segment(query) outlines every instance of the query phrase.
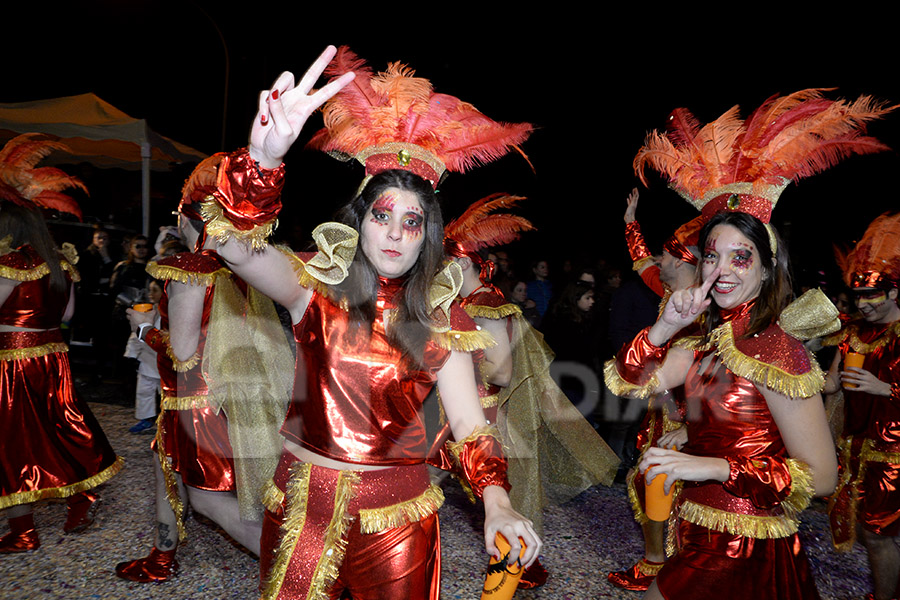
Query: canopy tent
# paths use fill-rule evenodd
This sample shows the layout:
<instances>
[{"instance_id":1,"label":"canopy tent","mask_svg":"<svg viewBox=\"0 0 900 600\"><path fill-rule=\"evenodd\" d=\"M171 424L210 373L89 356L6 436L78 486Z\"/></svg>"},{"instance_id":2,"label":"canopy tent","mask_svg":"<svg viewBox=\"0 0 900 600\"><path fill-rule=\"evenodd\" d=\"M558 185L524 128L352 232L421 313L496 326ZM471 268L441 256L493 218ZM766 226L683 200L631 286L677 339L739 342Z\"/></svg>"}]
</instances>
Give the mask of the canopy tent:
<instances>
[{"instance_id":1,"label":"canopy tent","mask_svg":"<svg viewBox=\"0 0 900 600\"><path fill-rule=\"evenodd\" d=\"M170 170L172 163L199 162L207 156L192 148L153 132L145 120L133 118L91 93L80 95L17 103L0 103L0 136L4 141L21 133L38 132L58 138L70 147L70 156L102 168L116 167L142 171L142 227L144 235L149 234L150 195L149 178L150 170L162 171ZM61 154L47 158L48 163L71 162L71 158Z\"/></svg>"}]
</instances>

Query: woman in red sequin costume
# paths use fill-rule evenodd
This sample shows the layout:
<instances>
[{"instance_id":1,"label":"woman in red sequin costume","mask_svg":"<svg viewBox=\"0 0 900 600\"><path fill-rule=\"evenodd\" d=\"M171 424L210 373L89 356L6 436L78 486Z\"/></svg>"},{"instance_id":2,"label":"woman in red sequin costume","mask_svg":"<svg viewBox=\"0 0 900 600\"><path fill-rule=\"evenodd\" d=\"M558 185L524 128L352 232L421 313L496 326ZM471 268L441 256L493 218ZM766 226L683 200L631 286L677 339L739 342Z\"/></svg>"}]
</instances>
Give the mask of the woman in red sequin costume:
<instances>
[{"instance_id":1,"label":"woman in red sequin costume","mask_svg":"<svg viewBox=\"0 0 900 600\"><path fill-rule=\"evenodd\" d=\"M311 95L310 90L336 51L329 47L295 87L292 74L284 73L270 90L262 94L248 149L229 156L222 164L207 230L220 241L219 254L241 278L288 309L291 314L298 354L293 398L282 431L285 441L281 462L268 489L261 547L261 589L263 598L337 597L344 593L356 598L438 598L440 591L440 546L436 512L443 494L430 483L425 463L427 445L421 404L433 384L438 385L449 422L460 442L457 451L461 467L485 506L485 544L488 551L499 556L493 539L499 531L511 542L511 561L519 553L521 537L527 547L521 562L529 565L540 553L540 542L529 522L511 508L507 493L506 466L498 440L489 432L478 399L470 351L490 343L454 301L459 285L458 267L443 264L443 226L433 187L437 182L412 171L421 164L408 153L387 152L370 157L379 165L356 198L342 210L341 222L322 225L312 233L320 250L316 255L299 257L265 243L265 230L273 223L281 204L276 201L255 202L259 196L244 193L242 183L262 174L283 172L282 160L311 112L355 78L347 72Z\"/></svg>"},{"instance_id":2,"label":"woman in red sequin costume","mask_svg":"<svg viewBox=\"0 0 900 600\"><path fill-rule=\"evenodd\" d=\"M812 495L827 495L836 483L836 464L820 394L821 375L799 340L785 332L777 321L791 298L786 255L780 242L774 256L765 225L752 215L738 212L725 212L712 218L700 233L702 286L674 292L658 321L622 349L616 359L616 373L627 382L663 390L685 384L688 441L681 451L649 448L639 466L648 481L665 473L667 490L678 480L683 485L674 513L678 517L677 554L666 562L645 598L693 598L727 589L741 598L819 598L797 534L797 517ZM694 338L678 337L703 312L706 316L702 335Z\"/></svg>"},{"instance_id":3,"label":"woman in red sequin costume","mask_svg":"<svg viewBox=\"0 0 900 600\"><path fill-rule=\"evenodd\" d=\"M66 346L60 331L60 322L70 320L74 310L73 280L77 280L77 273L72 265L56 248L42 217L36 209L16 204L15 190L0 181L0 295L0 433L6 449L0 461L0 508L5 508L11 531L0 539L0 553L23 552L39 548L40 543L33 519L32 504L44 498L68 498L68 516L63 529L68 533L81 531L91 524L93 508L98 497L89 490L107 481L121 469L122 465L88 406L75 395Z\"/></svg>"}]
</instances>

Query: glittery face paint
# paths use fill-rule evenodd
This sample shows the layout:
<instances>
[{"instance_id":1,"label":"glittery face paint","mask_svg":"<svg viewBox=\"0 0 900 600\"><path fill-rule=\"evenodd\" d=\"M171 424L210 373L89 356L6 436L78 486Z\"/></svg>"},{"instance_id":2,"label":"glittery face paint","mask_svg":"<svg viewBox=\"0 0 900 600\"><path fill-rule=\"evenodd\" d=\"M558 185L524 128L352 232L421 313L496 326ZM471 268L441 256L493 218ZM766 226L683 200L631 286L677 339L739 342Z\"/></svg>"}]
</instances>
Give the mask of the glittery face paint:
<instances>
[{"instance_id":1,"label":"glittery face paint","mask_svg":"<svg viewBox=\"0 0 900 600\"><path fill-rule=\"evenodd\" d=\"M405 274L414 266L418 258L424 238L425 215L417 195L412 191L389 188L374 201L369 211L370 215L362 224L361 232L360 247L381 277L395 278Z\"/></svg>"},{"instance_id":2,"label":"glittery face paint","mask_svg":"<svg viewBox=\"0 0 900 600\"><path fill-rule=\"evenodd\" d=\"M720 308L733 308L758 296L761 289L763 274L759 261L759 254L752 242L735 227L728 225L718 225L711 232L705 246L701 268L703 279L707 278L716 268L720 268L720 274L709 293Z\"/></svg>"},{"instance_id":3,"label":"glittery face paint","mask_svg":"<svg viewBox=\"0 0 900 600\"><path fill-rule=\"evenodd\" d=\"M854 300L856 305L860 312L866 320L872 323L880 323L891 322L895 316L896 302L896 293L893 289L890 293L883 290L869 289L862 290L854 290ZM893 294L894 298L890 298Z\"/></svg>"}]
</instances>

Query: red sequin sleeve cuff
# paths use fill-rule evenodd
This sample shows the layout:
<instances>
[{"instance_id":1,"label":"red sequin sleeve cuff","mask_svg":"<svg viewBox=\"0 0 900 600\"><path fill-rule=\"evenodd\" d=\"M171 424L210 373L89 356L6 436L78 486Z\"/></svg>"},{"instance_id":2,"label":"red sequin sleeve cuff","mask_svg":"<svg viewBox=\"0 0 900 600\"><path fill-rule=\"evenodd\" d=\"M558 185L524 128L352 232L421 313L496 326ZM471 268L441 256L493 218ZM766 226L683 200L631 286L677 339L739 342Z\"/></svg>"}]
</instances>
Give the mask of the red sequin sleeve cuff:
<instances>
[{"instance_id":1,"label":"red sequin sleeve cuff","mask_svg":"<svg viewBox=\"0 0 900 600\"><path fill-rule=\"evenodd\" d=\"M503 452L502 446L496 434L496 427L478 428L469 436L461 441L448 443L448 447L458 464L463 474L477 497L482 499L484 488L493 485L500 486L508 492L511 488L507 476L507 460Z\"/></svg>"},{"instance_id":2,"label":"red sequin sleeve cuff","mask_svg":"<svg viewBox=\"0 0 900 600\"><path fill-rule=\"evenodd\" d=\"M740 456L730 456L724 458L729 462L730 472L729 478L723 485L727 491L739 497L748 499L757 507L761 509L769 509L779 505L791 494L792 478L791 470L786 460L780 457L764 456L752 458Z\"/></svg>"},{"instance_id":3,"label":"red sequin sleeve cuff","mask_svg":"<svg viewBox=\"0 0 900 600\"><path fill-rule=\"evenodd\" d=\"M629 344L624 345L617 355L616 360L616 368L621 377L628 382L637 385L647 384L655 374L664 361L670 345L668 341L663 347L654 346L649 339L650 326L640 332Z\"/></svg>"},{"instance_id":4,"label":"red sequin sleeve cuff","mask_svg":"<svg viewBox=\"0 0 900 600\"><path fill-rule=\"evenodd\" d=\"M246 148L225 156L219 166L215 191L201 205L201 212L208 234L215 237L222 243L233 237L250 244L256 249L263 249L276 224L281 205L280 197L284 182L284 164L275 169L263 169L250 156Z\"/></svg>"},{"instance_id":5,"label":"red sequin sleeve cuff","mask_svg":"<svg viewBox=\"0 0 900 600\"><path fill-rule=\"evenodd\" d=\"M143 341L158 354L167 352L168 346L168 336L157 328L153 327L153 328L148 329L144 335Z\"/></svg>"},{"instance_id":6,"label":"red sequin sleeve cuff","mask_svg":"<svg viewBox=\"0 0 900 600\"><path fill-rule=\"evenodd\" d=\"M627 224L625 228L625 235L627 247L631 258L634 263L653 256L649 249L642 234L638 221L635 220Z\"/></svg>"}]
</instances>

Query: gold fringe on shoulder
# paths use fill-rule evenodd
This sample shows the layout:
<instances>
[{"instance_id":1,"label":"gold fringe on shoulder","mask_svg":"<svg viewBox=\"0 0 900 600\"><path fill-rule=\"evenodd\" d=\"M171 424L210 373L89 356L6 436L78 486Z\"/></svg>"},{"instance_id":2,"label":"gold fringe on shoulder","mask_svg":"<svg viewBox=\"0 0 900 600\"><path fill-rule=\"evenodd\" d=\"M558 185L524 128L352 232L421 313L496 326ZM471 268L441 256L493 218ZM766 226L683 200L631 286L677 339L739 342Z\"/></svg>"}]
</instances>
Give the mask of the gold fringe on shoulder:
<instances>
[{"instance_id":1,"label":"gold fringe on shoulder","mask_svg":"<svg viewBox=\"0 0 900 600\"><path fill-rule=\"evenodd\" d=\"M611 359L604 364L604 381L606 385L615 396L628 397L642 399L647 399L651 397L659 386L659 382L655 372L646 384L640 386L630 383L621 377L616 368L615 359Z\"/></svg>"},{"instance_id":2,"label":"gold fringe on shoulder","mask_svg":"<svg viewBox=\"0 0 900 600\"><path fill-rule=\"evenodd\" d=\"M30 269L18 269L3 265L0 265L0 277L21 282L36 281L50 274L50 270L47 264L42 262L40 265Z\"/></svg>"},{"instance_id":3,"label":"gold fringe on shoulder","mask_svg":"<svg viewBox=\"0 0 900 600\"><path fill-rule=\"evenodd\" d=\"M710 507L686 500L681 504L678 516L691 523L716 531L757 539L776 539L790 536L798 531L798 522L786 515L772 516L760 516L740 514Z\"/></svg>"},{"instance_id":4,"label":"gold fringe on shoulder","mask_svg":"<svg viewBox=\"0 0 900 600\"><path fill-rule=\"evenodd\" d=\"M178 410L176 411L209 408L209 396L188 396L182 397L164 396L161 401L161 411L172 410Z\"/></svg>"},{"instance_id":5,"label":"gold fringe on shoulder","mask_svg":"<svg viewBox=\"0 0 900 600\"><path fill-rule=\"evenodd\" d=\"M163 474L167 499L175 516L179 542L186 539L186 530L184 524L184 505L178 492L178 484L176 476L165 450L165 434L164 421L165 409L163 408L157 418L157 432L156 436L157 452L157 457Z\"/></svg>"},{"instance_id":6,"label":"gold fringe on shoulder","mask_svg":"<svg viewBox=\"0 0 900 600\"><path fill-rule=\"evenodd\" d=\"M52 342L38 346L26 348L17 348L4 350L0 350L0 361L20 360L40 357L59 352L68 352L68 346L62 342Z\"/></svg>"},{"instance_id":7,"label":"gold fringe on shoulder","mask_svg":"<svg viewBox=\"0 0 900 600\"><path fill-rule=\"evenodd\" d=\"M306 263L289 247L282 245L276 245L275 248L287 257L292 266L299 285L305 288L313 290L325 296L330 296L330 291L328 285L317 279L306 270Z\"/></svg>"},{"instance_id":8,"label":"gold fringe on shoulder","mask_svg":"<svg viewBox=\"0 0 900 600\"><path fill-rule=\"evenodd\" d=\"M308 600L329 600L329 590L339 575L339 570L344 558L347 542L346 535L352 523L353 519L348 512L349 503L354 494L354 488L360 481L359 473L352 471L341 471L336 487L333 516L326 530L323 551L312 577Z\"/></svg>"},{"instance_id":9,"label":"gold fringe on shoulder","mask_svg":"<svg viewBox=\"0 0 900 600\"><path fill-rule=\"evenodd\" d=\"M261 599L266 600L275 600L279 594L294 550L305 526L309 489L311 465L307 463L295 462L289 468L290 473L286 491L287 503L285 510L284 520L281 526L281 539L271 568L267 578L262 584Z\"/></svg>"},{"instance_id":10,"label":"gold fringe on shoulder","mask_svg":"<svg viewBox=\"0 0 900 600\"><path fill-rule=\"evenodd\" d=\"M209 195L200 203L200 214L205 224L205 228L208 235L215 238L219 243L224 244L232 237L250 246L257 251L264 249L267 245L267 241L279 223L276 218L267 223L255 226L245 231L237 229L226 217L222 208L216 201L214 197Z\"/></svg>"},{"instance_id":11,"label":"gold fringe on shoulder","mask_svg":"<svg viewBox=\"0 0 900 600\"><path fill-rule=\"evenodd\" d=\"M730 323L725 323L714 330L710 336L713 344L717 346L717 352L726 367L739 376L766 387L791 398L808 398L820 392L824 386L824 374L815 359L811 359L811 371L800 375L792 375L775 366L745 355L736 348Z\"/></svg>"},{"instance_id":12,"label":"gold fringe on shoulder","mask_svg":"<svg viewBox=\"0 0 900 600\"><path fill-rule=\"evenodd\" d=\"M102 471L84 480L65 486L32 490L24 492L15 493L0 497L0 510L13 506L33 503L43 499L58 498L67 498L75 494L94 488L107 481L117 474L124 467L124 459L118 455L114 463Z\"/></svg>"},{"instance_id":13,"label":"gold fringe on shoulder","mask_svg":"<svg viewBox=\"0 0 900 600\"><path fill-rule=\"evenodd\" d=\"M282 506L286 494L278 488L274 481L270 479L263 486L261 493L261 502L266 509L273 513L278 513Z\"/></svg>"},{"instance_id":14,"label":"gold fringe on shoulder","mask_svg":"<svg viewBox=\"0 0 900 600\"><path fill-rule=\"evenodd\" d=\"M359 513L361 533L366 534L377 533L388 529L402 526L410 523L417 522L437 512L444 503L444 494L440 488L432 483L427 490L417 497L386 507L371 509L361 509Z\"/></svg>"},{"instance_id":15,"label":"gold fringe on shoulder","mask_svg":"<svg viewBox=\"0 0 900 600\"><path fill-rule=\"evenodd\" d=\"M168 334L165 339L167 344L166 353L172 362L172 367L175 372L181 373L189 371L195 367L199 363L202 357L197 350L191 357L186 360L182 361L178 359L168 341Z\"/></svg>"},{"instance_id":16,"label":"gold fringe on shoulder","mask_svg":"<svg viewBox=\"0 0 900 600\"><path fill-rule=\"evenodd\" d=\"M146 268L147 273L156 279L165 280L172 280L179 283L193 285L209 287L215 284L216 278L221 277L230 277L231 273L228 269L222 268L209 273L199 273L185 270L175 267L167 265L160 265L155 262L149 262Z\"/></svg>"},{"instance_id":17,"label":"gold fringe on shoulder","mask_svg":"<svg viewBox=\"0 0 900 600\"><path fill-rule=\"evenodd\" d=\"M77 283L81 281L80 273L74 266L72 262L62 260L60 264L63 270L68 272L72 282Z\"/></svg>"},{"instance_id":18,"label":"gold fringe on shoulder","mask_svg":"<svg viewBox=\"0 0 900 600\"><path fill-rule=\"evenodd\" d=\"M870 353L884 346L895 338L900 337L900 321L895 321L888 327L883 335L876 340L868 344L861 341L858 336L858 331L854 328L849 332L850 336L849 343L852 350L859 353L866 354Z\"/></svg>"},{"instance_id":19,"label":"gold fringe on shoulder","mask_svg":"<svg viewBox=\"0 0 900 600\"><path fill-rule=\"evenodd\" d=\"M431 340L438 346L447 350L463 352L471 352L475 350L489 348L495 346L496 342L491 334L483 330L463 331L450 330L445 332L432 331Z\"/></svg>"},{"instance_id":20,"label":"gold fringe on shoulder","mask_svg":"<svg viewBox=\"0 0 900 600\"><path fill-rule=\"evenodd\" d=\"M485 318L497 320L515 315L521 315L522 311L517 305L510 303L498 307L494 307L470 304L464 307L467 314L473 318Z\"/></svg>"}]
</instances>

